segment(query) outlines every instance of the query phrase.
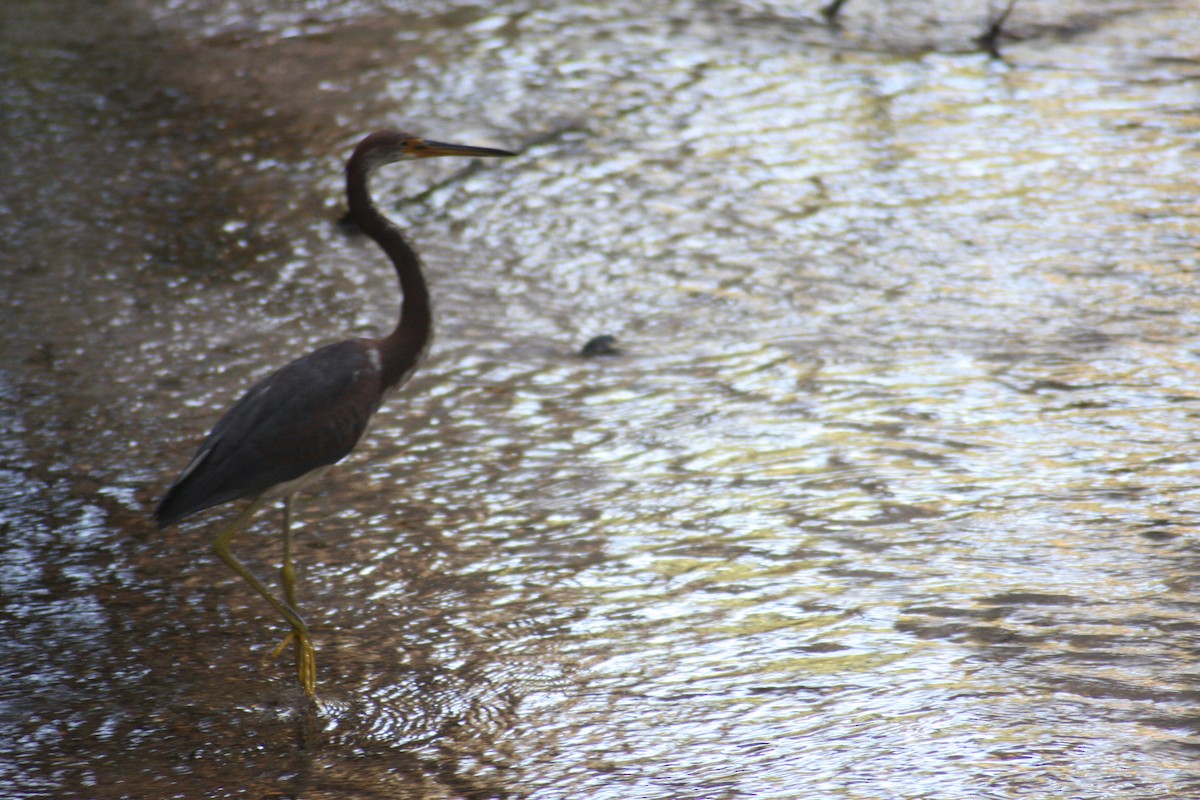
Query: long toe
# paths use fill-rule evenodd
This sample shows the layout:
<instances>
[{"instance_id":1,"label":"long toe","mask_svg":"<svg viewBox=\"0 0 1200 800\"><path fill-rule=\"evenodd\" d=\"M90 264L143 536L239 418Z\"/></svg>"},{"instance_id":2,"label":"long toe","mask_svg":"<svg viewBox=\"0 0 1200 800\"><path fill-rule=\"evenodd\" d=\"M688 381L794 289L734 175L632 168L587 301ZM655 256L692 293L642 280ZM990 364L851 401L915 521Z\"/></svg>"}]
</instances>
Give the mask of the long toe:
<instances>
[{"instance_id":1,"label":"long toe","mask_svg":"<svg viewBox=\"0 0 1200 800\"><path fill-rule=\"evenodd\" d=\"M310 699L315 698L316 673L315 658L315 649L306 631L294 630L293 634L296 644L296 656L298 680L306 695Z\"/></svg>"},{"instance_id":2,"label":"long toe","mask_svg":"<svg viewBox=\"0 0 1200 800\"><path fill-rule=\"evenodd\" d=\"M272 651L266 660L272 662L279 658L279 657L292 643L295 637L295 633L291 630L285 637Z\"/></svg>"}]
</instances>

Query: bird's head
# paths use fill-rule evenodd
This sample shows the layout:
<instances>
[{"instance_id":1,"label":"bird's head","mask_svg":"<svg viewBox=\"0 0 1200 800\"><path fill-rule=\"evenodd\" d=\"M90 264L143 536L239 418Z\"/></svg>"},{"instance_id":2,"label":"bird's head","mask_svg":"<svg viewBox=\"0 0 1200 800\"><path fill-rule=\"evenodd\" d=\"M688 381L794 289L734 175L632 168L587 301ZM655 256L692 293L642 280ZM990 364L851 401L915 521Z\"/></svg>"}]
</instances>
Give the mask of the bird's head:
<instances>
[{"instance_id":1,"label":"bird's head","mask_svg":"<svg viewBox=\"0 0 1200 800\"><path fill-rule=\"evenodd\" d=\"M453 144L430 140L407 132L392 130L385 130L370 134L356 148L355 156L364 162L369 170L383 165L402 161L445 156L476 157L505 157L517 154L499 149Z\"/></svg>"}]
</instances>

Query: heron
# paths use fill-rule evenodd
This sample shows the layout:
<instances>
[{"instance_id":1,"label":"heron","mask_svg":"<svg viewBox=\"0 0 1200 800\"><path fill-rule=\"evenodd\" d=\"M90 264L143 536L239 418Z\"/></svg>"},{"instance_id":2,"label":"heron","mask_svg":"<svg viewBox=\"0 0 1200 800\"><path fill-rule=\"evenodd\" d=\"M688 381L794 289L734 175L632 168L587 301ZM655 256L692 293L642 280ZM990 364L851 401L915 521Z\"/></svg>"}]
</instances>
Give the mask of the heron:
<instances>
[{"instance_id":1,"label":"heron","mask_svg":"<svg viewBox=\"0 0 1200 800\"><path fill-rule=\"evenodd\" d=\"M394 266L402 296L398 322L389 334L380 338L356 338L322 347L276 370L252 386L217 422L154 511L160 530L201 511L228 502L249 498L249 502L217 535L212 546L217 556L271 605L291 629L272 655L276 657L293 643L299 684L310 701L316 694L315 650L308 628L296 608L296 574L292 560L291 516L294 495L352 452L384 400L407 381L421 361L430 343L433 319L429 293L419 257L398 228L377 210L369 190L369 180L377 168L397 162L444 156L503 157L517 155L506 150L436 142L404 131L386 130L371 133L359 143L345 165L348 218L383 250ZM284 597L277 596L232 552L233 539L263 505L277 499L283 502L283 556L280 574Z\"/></svg>"}]
</instances>

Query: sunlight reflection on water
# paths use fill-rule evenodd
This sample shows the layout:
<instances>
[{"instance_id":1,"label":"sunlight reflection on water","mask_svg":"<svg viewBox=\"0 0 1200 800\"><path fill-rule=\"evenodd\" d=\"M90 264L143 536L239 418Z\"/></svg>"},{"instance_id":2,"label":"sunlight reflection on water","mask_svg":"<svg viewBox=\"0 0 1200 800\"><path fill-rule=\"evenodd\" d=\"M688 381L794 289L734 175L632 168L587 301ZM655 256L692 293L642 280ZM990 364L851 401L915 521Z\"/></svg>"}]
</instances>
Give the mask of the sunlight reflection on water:
<instances>
[{"instance_id":1,"label":"sunlight reflection on water","mask_svg":"<svg viewBox=\"0 0 1200 800\"><path fill-rule=\"evenodd\" d=\"M228 98L203 69L158 66L172 91L107 100L106 129L51 127L69 175L104 191L27 192L29 204L57 210L76 234L19 227L2 239L23 244L5 350L21 385L2 392L4 523L23 532L3 554L6 698L0 777L27 777L28 792L133 785L149 796L214 796L216 785L264 795L446 797L1159 797L1195 787L1195 677L1186 672L1196 632L1192 432L1196 418L1194 116L1186 80L1147 79L1096 44L1095 63L1055 65L1052 53L1080 45L1031 39L1007 65L973 54L856 52L773 8L672 4L664 17L621 6L445 6L440 17L334 1L269 9L188 1L152 11L180 64L285 65L248 98ZM439 337L426 367L383 412L362 452L330 474L299 512L303 606L318 640L322 703L314 720L294 708L284 664L263 664L279 634L250 596L205 555L217 514L160 536L144 518L170 468L247 381L341 330L371 334L391 324L396 290L374 247L337 229L339 158L365 125L398 124L397 113L433 136L528 149L521 157L481 168L424 165L379 176L381 203L425 250L439 312ZM238 547L267 576L278 558L277 517L264 515ZM623 356L580 359L579 345L601 332L617 335ZM127 57L98 51L87 66L106 87Z\"/></svg>"}]
</instances>

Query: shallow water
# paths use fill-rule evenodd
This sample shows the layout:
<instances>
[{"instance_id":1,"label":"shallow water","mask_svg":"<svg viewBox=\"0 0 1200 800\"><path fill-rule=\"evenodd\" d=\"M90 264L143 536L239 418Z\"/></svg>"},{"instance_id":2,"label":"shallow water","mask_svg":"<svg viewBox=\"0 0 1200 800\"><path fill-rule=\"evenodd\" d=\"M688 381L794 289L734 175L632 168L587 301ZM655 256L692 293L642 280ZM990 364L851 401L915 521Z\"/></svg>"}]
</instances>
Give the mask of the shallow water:
<instances>
[{"instance_id":1,"label":"shallow water","mask_svg":"<svg viewBox=\"0 0 1200 800\"><path fill-rule=\"evenodd\" d=\"M772 4L554 5L319 3L188 2L10 4L1 10L6 184L0 234L7 322L0 340L0 484L6 545L0 557L0 777L15 798L80 797L1153 798L1198 792L1196 545L1197 310L1196 82L1200 18L1186 8L1020 3L1000 62L975 52L979 9L849 0L833 29L811 8ZM299 503L301 602L318 644L319 707L305 712L287 660L266 661L283 630L262 603L209 555L210 536L233 509L216 510L160 535L148 514L204 432L250 381L318 344L387 329L395 311L394 281L372 243L339 230L341 162L364 131L394 124L444 139L521 150L514 160L390 167L373 187L425 254L438 308L438 337L427 364L381 414L368 441ZM241 536L237 549L268 578L279 560L278 511ZM577 348L601 332L618 336L621 355L583 360Z\"/></svg>"}]
</instances>

